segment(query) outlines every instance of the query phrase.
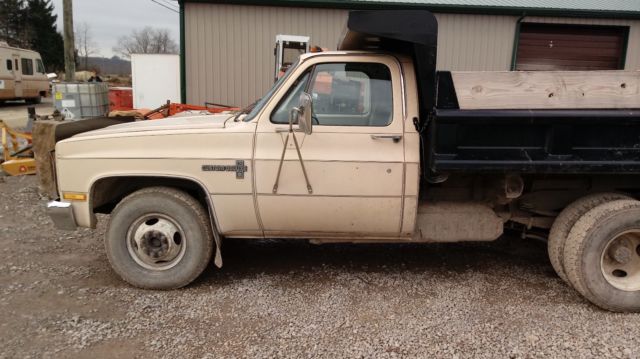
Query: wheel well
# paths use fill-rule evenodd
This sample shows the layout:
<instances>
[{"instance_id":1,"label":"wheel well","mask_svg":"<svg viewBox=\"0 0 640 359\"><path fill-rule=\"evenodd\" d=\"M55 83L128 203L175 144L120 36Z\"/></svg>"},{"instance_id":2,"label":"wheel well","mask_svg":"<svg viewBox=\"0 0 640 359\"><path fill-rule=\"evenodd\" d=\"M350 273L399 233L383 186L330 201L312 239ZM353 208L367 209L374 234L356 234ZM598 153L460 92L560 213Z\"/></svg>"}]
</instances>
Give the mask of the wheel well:
<instances>
[{"instance_id":1,"label":"wheel well","mask_svg":"<svg viewBox=\"0 0 640 359\"><path fill-rule=\"evenodd\" d=\"M149 187L164 186L178 189L187 193L200 202L207 211L209 210L206 190L197 182L189 179L168 177L140 176L123 176L121 177L111 177L100 179L93 184L91 191L91 207L94 213L110 214L117 204L128 195L138 190Z\"/></svg>"}]
</instances>

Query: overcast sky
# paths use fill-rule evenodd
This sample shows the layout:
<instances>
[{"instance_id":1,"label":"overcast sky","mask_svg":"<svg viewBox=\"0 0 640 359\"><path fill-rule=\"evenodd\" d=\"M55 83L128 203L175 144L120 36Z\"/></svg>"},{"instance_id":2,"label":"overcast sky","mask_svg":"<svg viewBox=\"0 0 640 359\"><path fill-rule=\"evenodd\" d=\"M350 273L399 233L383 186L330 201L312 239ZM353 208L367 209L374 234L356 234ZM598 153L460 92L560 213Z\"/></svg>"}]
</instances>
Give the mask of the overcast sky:
<instances>
[{"instance_id":1,"label":"overcast sky","mask_svg":"<svg viewBox=\"0 0 640 359\"><path fill-rule=\"evenodd\" d=\"M149 26L169 29L175 42L179 44L179 17L177 13L167 9L149 0L73 0L74 21L76 25L85 21L89 25L100 56L110 57L114 55L112 50L120 36L127 35L133 30ZM52 0L56 12L58 16L58 28L62 33L62 0ZM179 4L174 0L156 0L157 2L164 3L177 9Z\"/></svg>"}]
</instances>

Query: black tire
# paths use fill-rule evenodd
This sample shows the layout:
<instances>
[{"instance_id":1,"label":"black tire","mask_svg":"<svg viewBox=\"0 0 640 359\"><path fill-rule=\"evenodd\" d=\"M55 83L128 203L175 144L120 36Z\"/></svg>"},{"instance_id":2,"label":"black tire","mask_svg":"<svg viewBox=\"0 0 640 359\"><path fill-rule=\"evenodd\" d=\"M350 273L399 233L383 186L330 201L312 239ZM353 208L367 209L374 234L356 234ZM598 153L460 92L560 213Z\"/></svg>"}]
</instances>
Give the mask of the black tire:
<instances>
[{"instance_id":1,"label":"black tire","mask_svg":"<svg viewBox=\"0 0 640 359\"><path fill-rule=\"evenodd\" d=\"M604 273L605 253L610 243L622 233L631 230L637 230L640 234L640 201L630 200L620 200L602 204L589 211L579 219L571 230L565 245L564 260L564 265L568 279L575 289L591 302L604 309L619 312L640 312L640 279L637 275L628 277L637 285L638 290L624 290L614 285L606 278ZM634 248L633 260L640 261L640 244L638 248Z\"/></svg>"},{"instance_id":2,"label":"black tire","mask_svg":"<svg viewBox=\"0 0 640 359\"><path fill-rule=\"evenodd\" d=\"M208 214L201 204L184 192L172 188L162 187L153 187L135 192L122 200L112 212L105 237L105 245L108 258L114 271L124 280L137 287L148 289L173 289L186 286L198 277L207 266L210 260L213 248L213 237ZM176 256L171 261L151 263L153 254L170 252ZM172 231L179 232L179 235L162 235ZM132 238L142 238L140 243ZM178 247L180 252L171 252ZM148 254L154 250L158 252ZM158 247L151 248L152 244Z\"/></svg>"},{"instance_id":3,"label":"black tire","mask_svg":"<svg viewBox=\"0 0 640 359\"><path fill-rule=\"evenodd\" d=\"M554 221L549 234L548 245L548 253L551 264L558 275L561 279L570 284L566 275L564 267L564 247L569 233L577 221L581 217L590 210L604 203L616 200L627 199L632 199L629 196L617 193L595 193L578 199L567 206Z\"/></svg>"}]
</instances>

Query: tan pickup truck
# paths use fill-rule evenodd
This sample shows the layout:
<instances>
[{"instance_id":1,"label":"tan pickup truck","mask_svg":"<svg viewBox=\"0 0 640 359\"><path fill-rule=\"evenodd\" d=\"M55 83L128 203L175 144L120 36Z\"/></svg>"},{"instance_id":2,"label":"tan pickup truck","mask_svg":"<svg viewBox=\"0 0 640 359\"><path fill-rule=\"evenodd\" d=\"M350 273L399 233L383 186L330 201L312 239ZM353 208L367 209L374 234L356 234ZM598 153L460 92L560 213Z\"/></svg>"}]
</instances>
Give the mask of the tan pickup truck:
<instances>
[{"instance_id":1,"label":"tan pickup truck","mask_svg":"<svg viewBox=\"0 0 640 359\"><path fill-rule=\"evenodd\" d=\"M638 73L452 73L435 71L437 24L432 14L422 11L352 12L340 51L303 55L258 103L236 114L183 117L123 124L83 133L57 143L55 155L59 200L49 203L48 210L59 228L95 227L97 213L111 214L105 240L107 255L115 271L126 281L142 288L169 289L187 285L203 271L214 254L217 266L222 265L221 242L224 238L300 238L316 242L444 242L496 240L507 230L529 238L548 239L550 260L560 276L594 304L613 311L640 311L640 202L636 201L640 189L639 112L633 109L638 102ZM593 79L599 84L592 94L584 82Z\"/></svg>"}]
</instances>

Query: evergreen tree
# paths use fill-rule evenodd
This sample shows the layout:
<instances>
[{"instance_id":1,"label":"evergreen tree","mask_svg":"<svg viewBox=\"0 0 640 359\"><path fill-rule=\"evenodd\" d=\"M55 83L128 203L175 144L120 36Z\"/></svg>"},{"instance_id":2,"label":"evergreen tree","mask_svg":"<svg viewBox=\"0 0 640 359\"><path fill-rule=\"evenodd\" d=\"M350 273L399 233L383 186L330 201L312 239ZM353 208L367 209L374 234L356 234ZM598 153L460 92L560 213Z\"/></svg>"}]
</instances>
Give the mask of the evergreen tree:
<instances>
[{"instance_id":1,"label":"evergreen tree","mask_svg":"<svg viewBox=\"0 0 640 359\"><path fill-rule=\"evenodd\" d=\"M25 4L24 0L0 0L0 41L6 41L10 46L23 47L28 46L29 32L26 27L27 21L26 22Z\"/></svg>"},{"instance_id":2,"label":"evergreen tree","mask_svg":"<svg viewBox=\"0 0 640 359\"><path fill-rule=\"evenodd\" d=\"M57 16L53 12L53 6L50 0L27 0L25 11L27 23L25 28L28 35L30 48L39 52L48 71L61 71L64 67L64 44L62 36L56 29L56 24Z\"/></svg>"}]
</instances>

